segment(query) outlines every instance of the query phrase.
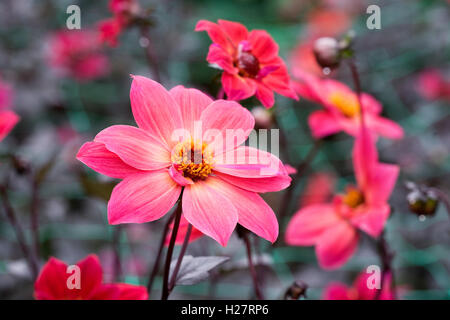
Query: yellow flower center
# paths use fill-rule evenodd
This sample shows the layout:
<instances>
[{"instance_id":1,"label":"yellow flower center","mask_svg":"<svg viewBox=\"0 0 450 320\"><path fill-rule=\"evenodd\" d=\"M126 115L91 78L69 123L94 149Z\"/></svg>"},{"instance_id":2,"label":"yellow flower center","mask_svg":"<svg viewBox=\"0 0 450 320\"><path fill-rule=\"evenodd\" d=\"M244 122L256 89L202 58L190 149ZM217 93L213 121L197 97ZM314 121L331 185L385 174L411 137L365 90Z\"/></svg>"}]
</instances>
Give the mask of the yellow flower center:
<instances>
[{"instance_id":1,"label":"yellow flower center","mask_svg":"<svg viewBox=\"0 0 450 320\"><path fill-rule=\"evenodd\" d=\"M335 92L330 95L329 99L330 101L341 113L347 117L353 117L358 114L359 114L360 109L357 97L355 95L341 92Z\"/></svg>"},{"instance_id":2,"label":"yellow flower center","mask_svg":"<svg viewBox=\"0 0 450 320\"><path fill-rule=\"evenodd\" d=\"M352 188L348 188L347 192L343 197L343 202L347 205L352 208L355 208L364 203L364 196L362 192L359 189L351 187Z\"/></svg>"},{"instance_id":3,"label":"yellow flower center","mask_svg":"<svg viewBox=\"0 0 450 320\"><path fill-rule=\"evenodd\" d=\"M194 180L204 180L212 173L213 155L212 151L208 148L207 144L196 141L189 140L189 141L180 142L175 146L171 156L172 162L178 170L182 172L183 176Z\"/></svg>"}]
</instances>

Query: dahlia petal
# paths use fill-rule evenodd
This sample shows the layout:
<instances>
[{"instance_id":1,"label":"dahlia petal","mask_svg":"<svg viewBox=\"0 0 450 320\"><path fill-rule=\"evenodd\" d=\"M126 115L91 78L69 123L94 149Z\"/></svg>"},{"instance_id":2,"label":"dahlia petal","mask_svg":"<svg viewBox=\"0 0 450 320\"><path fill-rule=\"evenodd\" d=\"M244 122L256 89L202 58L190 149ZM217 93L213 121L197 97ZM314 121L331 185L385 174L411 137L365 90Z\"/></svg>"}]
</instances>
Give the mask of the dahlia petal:
<instances>
[{"instance_id":1,"label":"dahlia petal","mask_svg":"<svg viewBox=\"0 0 450 320\"><path fill-rule=\"evenodd\" d=\"M359 237L355 229L346 221L342 220L342 221L327 229L317 241L316 246L316 252L319 263L320 266L325 269L335 269L340 267L346 263L349 260L356 250Z\"/></svg>"},{"instance_id":2,"label":"dahlia petal","mask_svg":"<svg viewBox=\"0 0 450 320\"><path fill-rule=\"evenodd\" d=\"M278 49L279 51L278 45L268 33L264 30L254 30L250 32L248 39L251 44L252 54L263 64L277 56L278 56Z\"/></svg>"},{"instance_id":3,"label":"dahlia petal","mask_svg":"<svg viewBox=\"0 0 450 320\"><path fill-rule=\"evenodd\" d=\"M209 147L213 148L216 155L220 154L227 150L234 149L245 141L256 123L252 113L234 101L216 100L205 109L201 114L203 141L209 142Z\"/></svg>"},{"instance_id":4,"label":"dahlia petal","mask_svg":"<svg viewBox=\"0 0 450 320\"><path fill-rule=\"evenodd\" d=\"M239 71L234 67L233 62L233 57L224 49L220 46L215 43L214 43L210 45L207 57L207 61L211 64L216 64L226 72L233 74L235 74Z\"/></svg>"},{"instance_id":5,"label":"dahlia petal","mask_svg":"<svg viewBox=\"0 0 450 320\"><path fill-rule=\"evenodd\" d=\"M108 203L108 219L110 224L133 223L142 223L157 220L166 214L175 204L181 192L181 188L169 175L167 170L152 171L147 173L141 173L127 177L114 188Z\"/></svg>"},{"instance_id":6,"label":"dahlia petal","mask_svg":"<svg viewBox=\"0 0 450 320\"><path fill-rule=\"evenodd\" d=\"M114 153L108 150L103 143L97 142L86 142L80 149L76 157L80 161L95 171L113 178L123 179L127 176L141 172L140 170L130 166L124 162Z\"/></svg>"},{"instance_id":7,"label":"dahlia petal","mask_svg":"<svg viewBox=\"0 0 450 320\"><path fill-rule=\"evenodd\" d=\"M119 300L120 294L120 290L117 284L102 284L102 285L98 287L95 291L89 298L89 300Z\"/></svg>"},{"instance_id":8,"label":"dahlia petal","mask_svg":"<svg viewBox=\"0 0 450 320\"><path fill-rule=\"evenodd\" d=\"M221 28L226 34L233 44L237 47L239 43L240 42L247 39L249 35L246 27L240 23L224 20L219 19L218 24Z\"/></svg>"},{"instance_id":9,"label":"dahlia petal","mask_svg":"<svg viewBox=\"0 0 450 320\"><path fill-rule=\"evenodd\" d=\"M146 287L142 286L123 283L120 283L115 285L120 290L118 299L121 300L147 300L148 298L148 293Z\"/></svg>"},{"instance_id":10,"label":"dahlia petal","mask_svg":"<svg viewBox=\"0 0 450 320\"><path fill-rule=\"evenodd\" d=\"M4 111L0 112L0 141L4 139L14 127L20 119L18 115L11 111Z\"/></svg>"},{"instance_id":11,"label":"dahlia petal","mask_svg":"<svg viewBox=\"0 0 450 320\"><path fill-rule=\"evenodd\" d=\"M230 150L225 153L215 156L214 161L214 170L226 174L243 178L263 178L272 177L280 175L287 175L287 172L279 158L268 152L251 147L241 146L240 147Z\"/></svg>"},{"instance_id":12,"label":"dahlia petal","mask_svg":"<svg viewBox=\"0 0 450 320\"><path fill-rule=\"evenodd\" d=\"M217 44L230 53L234 50L233 45L227 35L222 28L218 25L212 22L205 20L199 20L195 28L195 31L206 31L213 42Z\"/></svg>"},{"instance_id":13,"label":"dahlia petal","mask_svg":"<svg viewBox=\"0 0 450 320\"><path fill-rule=\"evenodd\" d=\"M229 200L214 189L208 186L206 182L198 180L195 184L185 187L182 201L183 213L187 221L200 231L214 239L224 247L227 243L238 221L238 214L236 209Z\"/></svg>"},{"instance_id":14,"label":"dahlia petal","mask_svg":"<svg viewBox=\"0 0 450 320\"><path fill-rule=\"evenodd\" d=\"M238 223L257 235L273 243L275 242L278 236L278 222L274 212L268 204L256 193L243 190L224 181L218 178L213 177L209 177L207 182L208 186L215 190L220 194L226 197L233 205L236 209L239 217Z\"/></svg>"},{"instance_id":15,"label":"dahlia petal","mask_svg":"<svg viewBox=\"0 0 450 320\"><path fill-rule=\"evenodd\" d=\"M97 256L92 254L77 263L78 267L80 268L81 280L81 290L79 295L83 299L90 299L94 292L98 288L102 285L103 275L103 271L101 265Z\"/></svg>"},{"instance_id":16,"label":"dahlia petal","mask_svg":"<svg viewBox=\"0 0 450 320\"><path fill-rule=\"evenodd\" d=\"M273 106L275 101L274 99L274 95L273 90L270 89L270 88L263 84L258 84L256 94L256 98L267 108L269 108Z\"/></svg>"},{"instance_id":17,"label":"dahlia petal","mask_svg":"<svg viewBox=\"0 0 450 320\"><path fill-rule=\"evenodd\" d=\"M404 132L402 127L393 121L389 119L381 117L375 116L377 117L372 117L368 118L367 126L381 136L385 137L389 139L402 139L404 135Z\"/></svg>"},{"instance_id":18,"label":"dahlia petal","mask_svg":"<svg viewBox=\"0 0 450 320\"><path fill-rule=\"evenodd\" d=\"M34 295L35 299L40 300L50 300L63 299L66 297L67 283L66 285L67 277L67 265L62 261L53 257L51 257L48 261L42 268L38 277L34 285Z\"/></svg>"},{"instance_id":19,"label":"dahlia petal","mask_svg":"<svg viewBox=\"0 0 450 320\"><path fill-rule=\"evenodd\" d=\"M180 171L176 169L174 165L172 165L169 169L169 174L172 179L178 184L181 186L184 186L195 183L192 180L192 179L184 177Z\"/></svg>"},{"instance_id":20,"label":"dahlia petal","mask_svg":"<svg viewBox=\"0 0 450 320\"><path fill-rule=\"evenodd\" d=\"M139 128L125 125L114 125L103 130L95 137L94 141L105 144L106 148L120 157L124 162L133 167L142 170L155 170L164 168L170 166L170 153L164 145L145 131Z\"/></svg>"},{"instance_id":21,"label":"dahlia petal","mask_svg":"<svg viewBox=\"0 0 450 320\"><path fill-rule=\"evenodd\" d=\"M182 86L177 86L172 88L169 92L181 108L181 113L184 124L184 128L188 129L192 137L194 134L194 122L200 120L201 114L206 108L209 105L214 101L211 98L202 92L196 89L186 88Z\"/></svg>"},{"instance_id":22,"label":"dahlia petal","mask_svg":"<svg viewBox=\"0 0 450 320\"><path fill-rule=\"evenodd\" d=\"M287 175L277 175L272 177L252 178L244 178L223 173L215 170L215 175L221 179L238 187L246 190L259 193L272 192L276 192L282 190L286 188L290 185L292 179Z\"/></svg>"},{"instance_id":23,"label":"dahlia petal","mask_svg":"<svg viewBox=\"0 0 450 320\"><path fill-rule=\"evenodd\" d=\"M287 244L291 245L306 246L315 245L318 240L331 227L340 222L340 218L336 213L333 206L330 204L314 204L300 209L294 216L289 223L287 227L285 239Z\"/></svg>"},{"instance_id":24,"label":"dahlia petal","mask_svg":"<svg viewBox=\"0 0 450 320\"><path fill-rule=\"evenodd\" d=\"M390 213L390 207L387 203L379 205L369 207L355 216L351 220L352 225L365 232L371 236L375 238L379 236L383 230Z\"/></svg>"},{"instance_id":25,"label":"dahlia petal","mask_svg":"<svg viewBox=\"0 0 450 320\"><path fill-rule=\"evenodd\" d=\"M371 177L370 184L367 188L366 193L367 202L371 204L387 203L388 200L395 186L399 172L400 168L396 165L380 163L377 163L374 167Z\"/></svg>"},{"instance_id":26,"label":"dahlia petal","mask_svg":"<svg viewBox=\"0 0 450 320\"><path fill-rule=\"evenodd\" d=\"M133 80L130 92L130 98L133 115L139 127L147 131L151 135L166 143L167 146L172 147L178 142L172 139L172 136L177 129L183 129L183 122L179 105L168 91L160 84L148 78L140 76L133 76Z\"/></svg>"},{"instance_id":27,"label":"dahlia petal","mask_svg":"<svg viewBox=\"0 0 450 320\"><path fill-rule=\"evenodd\" d=\"M344 284L338 283L333 283L329 285L328 285L324 293L323 298L325 300L350 300L350 298L348 294L348 288Z\"/></svg>"},{"instance_id":28,"label":"dahlia petal","mask_svg":"<svg viewBox=\"0 0 450 320\"><path fill-rule=\"evenodd\" d=\"M254 95L256 91L257 86L254 80L249 78L242 77L236 74L232 74L225 71L222 75L222 82L223 88L229 100L236 100L236 101L245 99L250 97Z\"/></svg>"},{"instance_id":29,"label":"dahlia petal","mask_svg":"<svg viewBox=\"0 0 450 320\"><path fill-rule=\"evenodd\" d=\"M353 165L355 172L356 179L359 187L363 190L367 190L369 186L372 175L378 162L378 153L375 144L375 138L372 133L368 131L365 127L361 127L359 135L356 137L353 150Z\"/></svg>"},{"instance_id":30,"label":"dahlia petal","mask_svg":"<svg viewBox=\"0 0 450 320\"><path fill-rule=\"evenodd\" d=\"M334 115L328 111L322 110L312 112L308 118L308 123L312 134L315 139L319 139L339 132L342 129L339 123L336 119Z\"/></svg>"}]
</instances>

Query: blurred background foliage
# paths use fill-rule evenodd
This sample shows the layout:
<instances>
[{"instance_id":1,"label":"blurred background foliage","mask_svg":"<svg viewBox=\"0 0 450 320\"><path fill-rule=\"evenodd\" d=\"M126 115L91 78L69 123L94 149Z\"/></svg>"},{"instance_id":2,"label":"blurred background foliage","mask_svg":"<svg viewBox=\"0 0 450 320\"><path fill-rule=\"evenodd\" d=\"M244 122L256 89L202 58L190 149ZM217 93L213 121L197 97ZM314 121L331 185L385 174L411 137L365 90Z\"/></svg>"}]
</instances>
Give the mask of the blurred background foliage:
<instances>
[{"instance_id":1,"label":"blurred background foliage","mask_svg":"<svg viewBox=\"0 0 450 320\"><path fill-rule=\"evenodd\" d=\"M97 174L75 160L76 151L83 142L91 140L98 131L113 124L134 124L129 103L130 73L153 77L147 63L137 27L126 30L121 36L117 47L103 49L111 61L111 72L106 76L88 83L59 77L46 62L49 34L65 27L67 5L80 5L82 29L94 28L99 21L110 16L107 1L5 0L0 3L0 74L15 90L14 110L21 116L21 121L7 139L0 144L0 179L10 176L11 199L30 240L31 181L40 172L43 177L38 190L41 262L52 256L71 262L78 261L89 253L98 253L109 280L113 278L114 240L115 233L122 264L120 280L144 285L155 255L164 221L139 225L109 226L106 217L106 201L115 182ZM437 187L448 194L450 189L450 110L449 101L423 99L417 91L416 77L425 69L436 68L448 75L450 70L449 3L443 0L389 0L375 1L381 8L382 30L367 30L365 10L371 1L341 1L352 17L351 26L356 33L356 58L361 74L363 90L372 94L382 102L384 115L402 124L407 137L397 142L380 139L378 144L381 160L400 164L402 171L391 201L394 212L387 225L386 236L395 254L394 263L396 283L405 299L448 299L450 295L450 226L445 208L440 205L435 216L422 221L408 211L404 182L410 180ZM293 0L197 0L149 1L139 0L141 7L149 10L151 45L156 54L163 84L168 88L179 84L200 89L215 96L220 88L219 71L209 67L205 59L210 41L204 33L193 32L196 22L201 19L215 21L219 18L241 22L251 29L266 29L279 44L281 56L288 61L293 48L306 39L309 14L319 6L319 1ZM273 249L266 241L252 238L258 247L258 272L267 298L279 299L294 280L302 280L309 284L308 298L320 298L323 288L331 281L340 281L350 285L358 273L370 264L380 264L373 241L364 237L356 255L341 270L325 271L318 267L313 248L286 246L281 238ZM232 258L213 274L211 280L192 286L177 287L172 298L251 298L253 292L243 245L235 235L224 249L209 238L203 238L189 245L188 255L224 255ZM296 102L278 95L272 112L286 137L286 147L280 152L283 160L295 166L303 160L313 144L306 118L317 106L304 100ZM31 298L32 285L12 229L1 214L0 225L0 299ZM339 134L325 140L317 156L296 186L295 193L298 199L313 173L326 172L336 177L336 190L342 191L345 185L354 181L350 157L353 139L343 134ZM26 173L13 172L6 158L11 153L30 168ZM280 206L281 192L264 196L276 212ZM349 71L343 67L333 76L352 86ZM280 225L282 231L299 205L293 203ZM241 103L248 107L259 105L258 100L250 99ZM156 293L161 286L161 276L154 286Z\"/></svg>"}]
</instances>

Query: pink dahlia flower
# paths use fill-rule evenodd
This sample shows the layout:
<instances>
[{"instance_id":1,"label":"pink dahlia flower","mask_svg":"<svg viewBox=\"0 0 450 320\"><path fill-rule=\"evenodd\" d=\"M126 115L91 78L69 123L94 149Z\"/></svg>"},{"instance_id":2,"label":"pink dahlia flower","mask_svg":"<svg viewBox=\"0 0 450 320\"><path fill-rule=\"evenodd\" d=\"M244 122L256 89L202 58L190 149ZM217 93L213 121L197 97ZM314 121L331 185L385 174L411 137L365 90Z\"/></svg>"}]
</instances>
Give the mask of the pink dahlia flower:
<instances>
[{"instance_id":1,"label":"pink dahlia flower","mask_svg":"<svg viewBox=\"0 0 450 320\"><path fill-rule=\"evenodd\" d=\"M299 99L292 87L285 63L278 55L278 45L265 30L253 30L249 32L245 26L239 23L223 20L218 20L218 24L201 19L196 26L195 31L206 31L213 42L210 46L207 61L223 69L222 78L222 86L229 100L242 100L255 95L265 107L270 108L274 103L274 91L289 98Z\"/></svg>"},{"instance_id":2,"label":"pink dahlia flower","mask_svg":"<svg viewBox=\"0 0 450 320\"><path fill-rule=\"evenodd\" d=\"M247 138L254 125L255 120L249 111L233 101L213 100L198 90L178 86L168 91L158 83L142 76L134 76L130 94L132 111L138 127L119 125L106 128L97 135L94 140L83 145L76 158L96 171L114 178L124 179L113 190L108 206L108 219L111 224L130 223L142 223L156 220L164 216L176 203L182 192L182 208L185 219L197 229L225 246L237 223L273 243L278 237L278 223L273 211L257 193L263 192L278 191L287 187L291 180L280 160L274 155L251 147L241 146Z\"/></svg>"},{"instance_id":3,"label":"pink dahlia flower","mask_svg":"<svg viewBox=\"0 0 450 320\"><path fill-rule=\"evenodd\" d=\"M109 61L106 55L101 52L101 44L99 35L95 31L73 30L64 30L56 33L50 38L49 59L50 65L57 69L64 75L71 76L79 80L90 80L98 78L106 74L109 70Z\"/></svg>"},{"instance_id":4,"label":"pink dahlia flower","mask_svg":"<svg viewBox=\"0 0 450 320\"><path fill-rule=\"evenodd\" d=\"M0 142L4 139L14 127L20 119L18 115L8 109L11 107L12 102L13 92L10 86L4 82L0 79Z\"/></svg>"},{"instance_id":5,"label":"pink dahlia flower","mask_svg":"<svg viewBox=\"0 0 450 320\"><path fill-rule=\"evenodd\" d=\"M321 79L315 76L304 73L299 81L295 83L295 87L298 94L307 99L321 104L325 109L313 112L309 117L308 122L314 138L320 138L343 131L353 136L359 135L361 121L360 112L361 112L356 93L342 83L331 79ZM365 124L369 130L381 136L392 139L401 139L404 134L403 129L396 123L388 119L381 116L382 106L375 98L368 94L364 93L361 96L361 101L364 114Z\"/></svg>"},{"instance_id":6,"label":"pink dahlia flower","mask_svg":"<svg viewBox=\"0 0 450 320\"><path fill-rule=\"evenodd\" d=\"M43 267L35 283L35 288L34 295L36 300L147 300L148 296L146 287L122 283L103 284L103 271L97 256L95 255L90 255L75 265L79 268L79 274L74 268L68 269L68 266L62 261L52 257ZM76 276L79 276L79 282L77 286Z\"/></svg>"},{"instance_id":7,"label":"pink dahlia flower","mask_svg":"<svg viewBox=\"0 0 450 320\"><path fill-rule=\"evenodd\" d=\"M374 300L378 298L380 300L395 300L392 285L392 275L389 273L387 274L381 287L381 289L371 288L369 288L368 283L369 278L370 274L363 272L357 278L354 283L352 287L348 287L341 283L332 283L327 286L323 295L323 300ZM381 293L377 292L381 290Z\"/></svg>"},{"instance_id":8,"label":"pink dahlia flower","mask_svg":"<svg viewBox=\"0 0 450 320\"><path fill-rule=\"evenodd\" d=\"M332 203L313 204L302 208L297 212L288 225L286 235L286 242L291 245L306 246L314 245L320 266L325 269L335 269L345 264L355 252L359 240L358 229L363 231L373 237L378 237L384 227L390 213L390 207L387 201L395 185L399 170L398 166L389 164L379 163L377 151L373 139L368 131L364 130L356 139L353 151L353 164L357 182L357 186L349 186L344 194L335 195Z\"/></svg>"}]
</instances>

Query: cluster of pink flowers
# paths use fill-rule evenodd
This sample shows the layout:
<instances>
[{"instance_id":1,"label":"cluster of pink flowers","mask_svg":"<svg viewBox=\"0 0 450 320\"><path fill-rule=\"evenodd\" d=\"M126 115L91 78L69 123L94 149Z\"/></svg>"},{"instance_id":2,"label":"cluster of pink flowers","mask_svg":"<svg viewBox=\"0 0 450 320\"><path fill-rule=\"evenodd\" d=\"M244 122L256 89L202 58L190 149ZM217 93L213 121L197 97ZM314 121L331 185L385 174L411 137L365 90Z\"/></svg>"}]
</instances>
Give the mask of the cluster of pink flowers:
<instances>
[{"instance_id":1,"label":"cluster of pink flowers","mask_svg":"<svg viewBox=\"0 0 450 320\"><path fill-rule=\"evenodd\" d=\"M101 52L102 46L97 32L92 30L65 30L56 32L52 35L49 41L49 54L48 56L49 64L57 70L62 76L69 76L81 81L86 81L98 78L108 73L109 69L109 61L106 55Z\"/></svg>"}]
</instances>

